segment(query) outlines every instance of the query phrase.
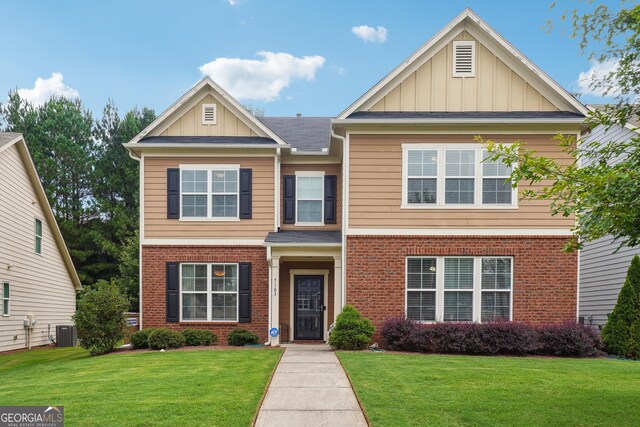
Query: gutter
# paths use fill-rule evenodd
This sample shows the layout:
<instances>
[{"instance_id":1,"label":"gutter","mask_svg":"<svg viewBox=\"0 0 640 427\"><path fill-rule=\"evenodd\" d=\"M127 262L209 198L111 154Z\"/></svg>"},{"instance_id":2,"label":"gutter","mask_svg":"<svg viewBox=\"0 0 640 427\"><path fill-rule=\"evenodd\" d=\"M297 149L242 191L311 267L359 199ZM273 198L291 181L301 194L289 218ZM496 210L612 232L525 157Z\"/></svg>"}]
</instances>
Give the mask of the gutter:
<instances>
[{"instance_id":1,"label":"gutter","mask_svg":"<svg viewBox=\"0 0 640 427\"><path fill-rule=\"evenodd\" d=\"M123 146L128 149L140 149L144 148L159 149L167 148L172 149L181 148L179 149L188 148L232 148L236 149L240 148L255 149L270 149L287 148L291 147L290 145L278 144L236 144L228 143L221 144L199 143L124 143Z\"/></svg>"},{"instance_id":2,"label":"gutter","mask_svg":"<svg viewBox=\"0 0 640 427\"><path fill-rule=\"evenodd\" d=\"M526 124L582 124L585 118L531 119L498 119L486 118L482 119L466 118L461 118L457 119L451 118L432 118L416 118L408 119L331 119L332 125L393 125L397 124L408 125L433 124ZM332 130L332 136L334 135Z\"/></svg>"},{"instance_id":3,"label":"gutter","mask_svg":"<svg viewBox=\"0 0 640 427\"><path fill-rule=\"evenodd\" d=\"M332 118L331 137L338 139L342 141L342 184L342 224L341 237L343 244L341 248L341 272L342 298L341 305L343 308L346 303L346 231L348 227L348 166L349 154L347 141L346 137L335 133L333 123L337 120Z\"/></svg>"}]
</instances>

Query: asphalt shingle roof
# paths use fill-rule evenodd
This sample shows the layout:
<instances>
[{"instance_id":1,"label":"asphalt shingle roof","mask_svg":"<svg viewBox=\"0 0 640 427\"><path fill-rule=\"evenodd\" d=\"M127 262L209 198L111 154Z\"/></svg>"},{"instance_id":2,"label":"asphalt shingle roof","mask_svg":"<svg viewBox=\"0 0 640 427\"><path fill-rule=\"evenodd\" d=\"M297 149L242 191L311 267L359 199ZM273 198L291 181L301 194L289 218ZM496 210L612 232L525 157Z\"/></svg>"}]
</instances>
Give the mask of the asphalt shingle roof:
<instances>
[{"instance_id":1,"label":"asphalt shingle roof","mask_svg":"<svg viewBox=\"0 0 640 427\"><path fill-rule=\"evenodd\" d=\"M351 119L446 119L542 119L585 118L582 114L570 112L560 111L528 112L375 112L362 111L353 113L346 118Z\"/></svg>"},{"instance_id":2,"label":"asphalt shingle roof","mask_svg":"<svg viewBox=\"0 0 640 427\"><path fill-rule=\"evenodd\" d=\"M0 147L1 147L21 136L21 134L20 133L10 132L0 132Z\"/></svg>"},{"instance_id":3,"label":"asphalt shingle roof","mask_svg":"<svg viewBox=\"0 0 640 427\"><path fill-rule=\"evenodd\" d=\"M268 127L279 136L288 144L300 151L305 152L321 152L323 148L328 148L330 140L331 117L301 117L260 117L259 119Z\"/></svg>"},{"instance_id":4,"label":"asphalt shingle roof","mask_svg":"<svg viewBox=\"0 0 640 427\"><path fill-rule=\"evenodd\" d=\"M309 230L284 230L277 232L269 232L265 240L265 243L272 244L324 244L328 243L333 244L338 244L342 242L341 231Z\"/></svg>"},{"instance_id":5,"label":"asphalt shingle roof","mask_svg":"<svg viewBox=\"0 0 640 427\"><path fill-rule=\"evenodd\" d=\"M239 137L231 136L156 136L154 137L147 137L140 140L139 143L156 143L165 144L176 143L209 144L236 144L240 145L249 144L263 144L268 145L277 143L276 141L270 138L260 137L249 137L243 136Z\"/></svg>"}]
</instances>

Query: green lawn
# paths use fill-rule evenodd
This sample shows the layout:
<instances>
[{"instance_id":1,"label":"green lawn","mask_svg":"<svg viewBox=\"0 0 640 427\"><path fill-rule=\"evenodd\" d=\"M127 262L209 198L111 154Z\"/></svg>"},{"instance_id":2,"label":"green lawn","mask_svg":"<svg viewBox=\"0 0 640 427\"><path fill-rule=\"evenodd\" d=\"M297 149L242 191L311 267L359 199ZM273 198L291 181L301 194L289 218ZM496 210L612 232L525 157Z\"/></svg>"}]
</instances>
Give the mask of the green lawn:
<instances>
[{"instance_id":1,"label":"green lawn","mask_svg":"<svg viewBox=\"0 0 640 427\"><path fill-rule=\"evenodd\" d=\"M166 425L249 426L254 418L261 398L281 353L277 350L245 350L177 351L114 354L100 357L89 357L87 352L78 348L59 348L0 355L0 401L2 405L64 405L66 426L101 426L157 426Z\"/></svg>"},{"instance_id":2,"label":"green lawn","mask_svg":"<svg viewBox=\"0 0 640 427\"><path fill-rule=\"evenodd\" d=\"M458 425L569 426L637 426L640 422L640 362L600 359L570 359L418 355L342 352L338 355L354 385L355 390L373 426L454 426Z\"/></svg>"}]
</instances>

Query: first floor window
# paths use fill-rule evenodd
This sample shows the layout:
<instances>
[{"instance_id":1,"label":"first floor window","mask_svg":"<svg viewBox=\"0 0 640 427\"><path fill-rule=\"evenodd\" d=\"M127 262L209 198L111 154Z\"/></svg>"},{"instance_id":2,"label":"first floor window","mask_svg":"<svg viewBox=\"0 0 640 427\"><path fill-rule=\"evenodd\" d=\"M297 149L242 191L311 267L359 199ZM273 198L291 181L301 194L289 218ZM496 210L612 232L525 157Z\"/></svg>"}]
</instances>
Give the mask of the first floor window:
<instances>
[{"instance_id":1,"label":"first floor window","mask_svg":"<svg viewBox=\"0 0 640 427\"><path fill-rule=\"evenodd\" d=\"M511 320L512 276L512 258L508 257L408 257L406 263L406 317L411 320L424 321L485 322L495 320Z\"/></svg>"},{"instance_id":2,"label":"first floor window","mask_svg":"<svg viewBox=\"0 0 640 427\"><path fill-rule=\"evenodd\" d=\"M35 221L35 250L36 254L42 254L42 241L43 235L42 222L41 220L36 218Z\"/></svg>"},{"instance_id":3,"label":"first floor window","mask_svg":"<svg viewBox=\"0 0 640 427\"><path fill-rule=\"evenodd\" d=\"M10 299L10 286L9 282L3 282L2 291L2 315L5 316L9 316L10 314L10 307L9 303Z\"/></svg>"},{"instance_id":4,"label":"first floor window","mask_svg":"<svg viewBox=\"0 0 640 427\"><path fill-rule=\"evenodd\" d=\"M181 318L185 321L237 321L238 313L238 264L181 264Z\"/></svg>"}]
</instances>

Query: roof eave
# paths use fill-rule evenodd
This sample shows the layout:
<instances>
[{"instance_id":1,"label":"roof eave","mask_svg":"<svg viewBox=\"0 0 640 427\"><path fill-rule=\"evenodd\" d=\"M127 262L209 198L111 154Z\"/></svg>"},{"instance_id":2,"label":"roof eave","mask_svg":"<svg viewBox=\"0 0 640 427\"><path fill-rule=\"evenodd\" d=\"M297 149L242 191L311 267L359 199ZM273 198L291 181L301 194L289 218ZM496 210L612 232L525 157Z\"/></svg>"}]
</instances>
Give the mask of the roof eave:
<instances>
[{"instance_id":1,"label":"roof eave","mask_svg":"<svg viewBox=\"0 0 640 427\"><path fill-rule=\"evenodd\" d=\"M445 119L439 118L427 119L429 118L423 118L419 119L332 119L332 125L360 125L364 124L375 125L411 125L434 124L527 124L582 124L585 118L576 118L538 119L492 118L475 119L471 118Z\"/></svg>"},{"instance_id":2,"label":"roof eave","mask_svg":"<svg viewBox=\"0 0 640 427\"><path fill-rule=\"evenodd\" d=\"M290 144L236 144L230 143L226 144L204 143L134 143L130 142L121 144L126 148L131 150L150 149L175 149L188 148L186 149L195 148L206 148L210 149L215 148L223 148L227 149L231 148L236 149L270 149L289 148Z\"/></svg>"},{"instance_id":3,"label":"roof eave","mask_svg":"<svg viewBox=\"0 0 640 427\"><path fill-rule=\"evenodd\" d=\"M328 243L327 242L321 243L317 243L309 242L299 243L293 242L289 243L279 242L266 242L266 240L262 246L269 247L342 247L342 242Z\"/></svg>"}]
</instances>

